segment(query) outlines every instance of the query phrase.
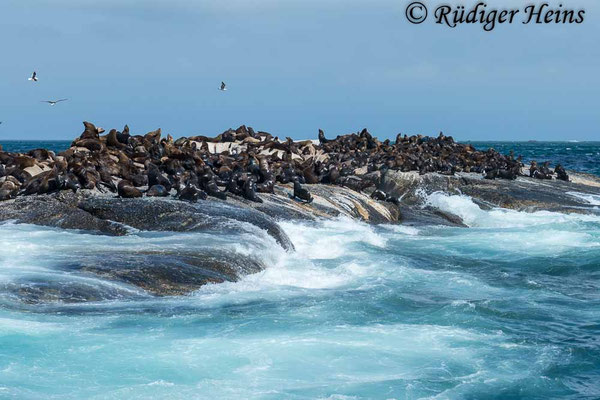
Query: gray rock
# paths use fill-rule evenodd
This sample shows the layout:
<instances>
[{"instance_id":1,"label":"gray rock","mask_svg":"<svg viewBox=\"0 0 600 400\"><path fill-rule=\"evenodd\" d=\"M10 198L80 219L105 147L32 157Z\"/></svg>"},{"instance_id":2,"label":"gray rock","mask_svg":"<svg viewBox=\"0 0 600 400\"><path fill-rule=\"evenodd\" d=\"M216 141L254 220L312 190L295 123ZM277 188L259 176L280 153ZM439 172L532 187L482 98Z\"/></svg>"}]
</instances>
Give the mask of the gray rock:
<instances>
[{"instance_id":1,"label":"gray rock","mask_svg":"<svg viewBox=\"0 0 600 400\"><path fill-rule=\"evenodd\" d=\"M217 249L194 249L187 251L165 251L125 252L113 252L99 251L76 254L66 254L55 260L54 273L33 275L0 285L0 295L14 304L45 304L60 303L65 304L102 301L107 300L124 300L141 299L157 296L185 295L209 283L221 283L227 281L236 281L245 275L258 272L267 267L261 260L243 254L227 253Z\"/></svg>"},{"instance_id":2,"label":"gray rock","mask_svg":"<svg viewBox=\"0 0 600 400\"><path fill-rule=\"evenodd\" d=\"M70 269L87 274L92 274L101 278L126 283L143 289L151 294L160 296L175 295L183 295L195 290L208 283L221 283L227 281L236 281L245 275L262 271L266 266L261 261L250 257L237 254L230 254L217 250L208 251L192 251L179 253L171 252L150 252L103 254L101 258L96 255L91 257L85 257L70 265Z\"/></svg>"},{"instance_id":3,"label":"gray rock","mask_svg":"<svg viewBox=\"0 0 600 400\"><path fill-rule=\"evenodd\" d=\"M57 194L47 195L23 196L16 199L0 203L0 221L12 220L16 222L68 229L75 229L118 236L125 235L128 229L111 221L95 217L89 213L77 207L77 201L79 197L71 192L62 192Z\"/></svg>"},{"instance_id":4,"label":"gray rock","mask_svg":"<svg viewBox=\"0 0 600 400\"><path fill-rule=\"evenodd\" d=\"M87 197L78 202L78 207L98 219L114 221L137 229L151 231L211 231L220 232L239 229L237 222L249 223L267 231L285 250L294 250L293 244L273 219L264 213L251 208L244 208L232 206L226 203L210 200L192 203L169 199L122 199L99 197Z\"/></svg>"},{"instance_id":5,"label":"gray rock","mask_svg":"<svg viewBox=\"0 0 600 400\"><path fill-rule=\"evenodd\" d=\"M423 175L413 172L388 171L382 178L381 189L401 199L402 205L412 207L422 207L426 205L426 196L435 192L443 192L451 194L463 194L469 196L483 209L499 207L523 211L530 211L544 210L562 212L589 213L598 213L594 206L581 197L577 197L572 193L579 193L585 195L600 195L600 178L585 174L570 173L572 181L568 182L556 180L541 180L525 177L520 177L513 181L500 179L492 180L483 179L479 174L461 173L451 176L432 173Z\"/></svg>"}]
</instances>

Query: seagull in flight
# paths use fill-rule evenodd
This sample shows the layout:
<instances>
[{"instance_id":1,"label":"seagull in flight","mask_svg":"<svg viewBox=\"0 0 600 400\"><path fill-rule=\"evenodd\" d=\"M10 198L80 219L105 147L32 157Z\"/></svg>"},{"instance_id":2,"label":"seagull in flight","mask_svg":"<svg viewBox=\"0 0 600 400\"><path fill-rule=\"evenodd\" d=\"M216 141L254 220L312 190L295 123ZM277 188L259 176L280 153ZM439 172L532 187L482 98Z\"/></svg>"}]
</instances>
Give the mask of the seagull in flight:
<instances>
[{"instance_id":1,"label":"seagull in flight","mask_svg":"<svg viewBox=\"0 0 600 400\"><path fill-rule=\"evenodd\" d=\"M30 81L32 81L37 82L38 80L36 71L34 71L31 76L31 77L27 79Z\"/></svg>"},{"instance_id":2,"label":"seagull in flight","mask_svg":"<svg viewBox=\"0 0 600 400\"><path fill-rule=\"evenodd\" d=\"M40 102L47 103L52 106L55 106L57 103L69 100L67 99L61 99L57 100L50 100L42 101Z\"/></svg>"},{"instance_id":3,"label":"seagull in flight","mask_svg":"<svg viewBox=\"0 0 600 400\"><path fill-rule=\"evenodd\" d=\"M224 91L228 90L227 89L226 84L223 82L221 82L221 86L220 86L219 90Z\"/></svg>"}]
</instances>

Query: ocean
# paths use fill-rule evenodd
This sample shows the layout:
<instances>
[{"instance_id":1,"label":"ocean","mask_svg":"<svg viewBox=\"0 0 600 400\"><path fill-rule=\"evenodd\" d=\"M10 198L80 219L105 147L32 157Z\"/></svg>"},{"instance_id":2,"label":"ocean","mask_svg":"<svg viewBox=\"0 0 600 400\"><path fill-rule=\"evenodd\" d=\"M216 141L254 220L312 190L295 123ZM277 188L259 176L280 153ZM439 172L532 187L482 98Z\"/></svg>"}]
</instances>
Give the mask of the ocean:
<instances>
[{"instance_id":1,"label":"ocean","mask_svg":"<svg viewBox=\"0 0 600 400\"><path fill-rule=\"evenodd\" d=\"M529 213L498 209L482 210L467 196L434 194L428 196L429 204L462 217L470 228L433 226L371 225L343 218L313 222L279 222L297 249L288 254L264 231L222 234L136 232L121 238L9 223L0 226L0 398L31 399L411 399L600 399L600 216L541 212ZM75 274L69 265L119 251L134 252L170 250L185 251L200 246L258 256L270 267L233 283L207 285L187 296L153 298L130 286L91 275ZM492 143L473 143L478 149L491 146L505 153L511 148L526 159L547 160L584 172L599 174L600 143ZM32 292L51 283L89 291L110 294L111 301L24 304L19 294ZM42 147L41 143L3 142L5 151Z\"/></svg>"}]
</instances>

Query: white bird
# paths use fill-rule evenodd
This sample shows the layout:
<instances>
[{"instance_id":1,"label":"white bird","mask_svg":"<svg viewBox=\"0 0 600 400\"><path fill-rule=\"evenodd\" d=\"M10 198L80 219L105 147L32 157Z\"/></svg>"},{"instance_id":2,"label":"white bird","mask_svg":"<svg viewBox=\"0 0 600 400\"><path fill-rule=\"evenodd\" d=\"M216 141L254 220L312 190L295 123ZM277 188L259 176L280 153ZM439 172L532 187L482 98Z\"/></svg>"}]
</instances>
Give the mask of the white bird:
<instances>
[{"instance_id":1,"label":"white bird","mask_svg":"<svg viewBox=\"0 0 600 400\"><path fill-rule=\"evenodd\" d=\"M36 82L38 81L37 75L38 74L34 71L31 76L28 80Z\"/></svg>"},{"instance_id":2,"label":"white bird","mask_svg":"<svg viewBox=\"0 0 600 400\"><path fill-rule=\"evenodd\" d=\"M51 100L41 101L41 102L50 104L52 106L56 105L58 103L63 101L67 101L69 99L60 99L58 100Z\"/></svg>"},{"instance_id":3,"label":"white bird","mask_svg":"<svg viewBox=\"0 0 600 400\"><path fill-rule=\"evenodd\" d=\"M219 90L224 91L226 91L227 90L226 85L224 82L221 82L221 86L220 86Z\"/></svg>"}]
</instances>

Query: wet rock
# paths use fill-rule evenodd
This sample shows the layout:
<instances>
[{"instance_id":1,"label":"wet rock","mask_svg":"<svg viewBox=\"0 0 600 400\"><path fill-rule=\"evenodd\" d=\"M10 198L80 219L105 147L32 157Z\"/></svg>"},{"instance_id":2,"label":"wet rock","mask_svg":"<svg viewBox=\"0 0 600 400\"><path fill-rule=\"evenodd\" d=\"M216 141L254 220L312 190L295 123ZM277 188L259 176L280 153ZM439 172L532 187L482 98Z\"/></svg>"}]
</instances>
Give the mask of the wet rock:
<instances>
[{"instance_id":1,"label":"wet rock","mask_svg":"<svg viewBox=\"0 0 600 400\"><path fill-rule=\"evenodd\" d=\"M142 252L131 254L106 254L101 257L96 257L85 259L79 264L69 266L74 270L109 280L121 282L138 287L154 295L162 296L179 295L187 294L209 283L221 283L227 281L236 281L243 276L261 271L266 267L263 263L250 257L217 251L172 253L173 252Z\"/></svg>"},{"instance_id":2,"label":"wet rock","mask_svg":"<svg viewBox=\"0 0 600 400\"><path fill-rule=\"evenodd\" d=\"M61 303L65 304L119 300L145 299L154 296L163 296L186 295L206 284L238 281L243 276L261 271L267 267L262 261L252 256L216 249L201 248L182 251L175 251L168 249L157 251L121 252L91 251L75 255L65 254L53 260L57 264L47 267L55 270L51 273L23 277L13 281L0 284L0 297L9 304L35 305Z\"/></svg>"},{"instance_id":3,"label":"wet rock","mask_svg":"<svg viewBox=\"0 0 600 400\"><path fill-rule=\"evenodd\" d=\"M113 221L142 230L155 231L212 231L221 232L229 230L237 231L240 229L239 222L248 223L266 231L286 250L293 250L293 245L287 236L275 221L262 212L249 208L242 208L211 200L199 202L194 204L168 199L154 199L150 201L143 199L122 199L91 197L87 197L80 200L77 206L98 219Z\"/></svg>"},{"instance_id":4,"label":"wet rock","mask_svg":"<svg viewBox=\"0 0 600 400\"><path fill-rule=\"evenodd\" d=\"M39 195L27 197L20 197L9 202L5 202L0 205L0 221L6 221L10 220L20 223L24 223L68 229L85 230L94 233L100 233L120 236L127 234L127 229L122 226L110 221L100 219L93 216L89 213L77 207L77 199L71 192L64 192L60 194L48 195Z\"/></svg>"},{"instance_id":5,"label":"wet rock","mask_svg":"<svg viewBox=\"0 0 600 400\"><path fill-rule=\"evenodd\" d=\"M148 296L141 290L136 290L135 288L119 287L112 283L107 284L97 279L87 279L75 276L70 276L69 281L40 277L35 277L28 279L21 279L0 285L0 294L3 294L15 302L35 305L53 303L76 303L95 302L109 300L125 300L140 299Z\"/></svg>"},{"instance_id":6,"label":"wet rock","mask_svg":"<svg viewBox=\"0 0 600 400\"><path fill-rule=\"evenodd\" d=\"M484 179L481 175L469 173L458 173L453 176L448 176L434 173L425 175L419 175L413 172L407 172L389 171L383 178L382 187L385 192L398 197L403 205L417 207L426 205L427 195L438 191L450 194L461 194L469 196L476 202L493 207L499 207L525 211L547 210L561 212L595 213L594 207L582 198L573 195L573 193L600 195L600 179L586 174L572 174L572 182L556 181L548 181L525 177L520 177L513 181L507 180L492 180Z\"/></svg>"}]
</instances>

